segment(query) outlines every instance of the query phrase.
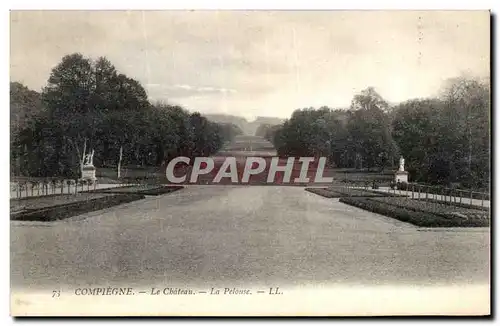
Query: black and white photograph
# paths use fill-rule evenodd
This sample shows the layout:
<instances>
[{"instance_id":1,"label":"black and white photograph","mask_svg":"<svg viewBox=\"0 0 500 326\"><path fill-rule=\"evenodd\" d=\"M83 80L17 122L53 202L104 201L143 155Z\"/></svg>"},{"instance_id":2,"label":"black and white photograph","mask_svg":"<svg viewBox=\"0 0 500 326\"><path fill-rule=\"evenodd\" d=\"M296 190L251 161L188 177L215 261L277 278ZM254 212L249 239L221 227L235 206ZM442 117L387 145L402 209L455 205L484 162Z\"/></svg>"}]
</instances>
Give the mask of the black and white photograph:
<instances>
[{"instance_id":1,"label":"black and white photograph","mask_svg":"<svg viewBox=\"0 0 500 326\"><path fill-rule=\"evenodd\" d=\"M10 315L17 316L489 316L491 312L491 139L491 11L485 10L18 10L10 10L10 223Z\"/></svg>"}]
</instances>

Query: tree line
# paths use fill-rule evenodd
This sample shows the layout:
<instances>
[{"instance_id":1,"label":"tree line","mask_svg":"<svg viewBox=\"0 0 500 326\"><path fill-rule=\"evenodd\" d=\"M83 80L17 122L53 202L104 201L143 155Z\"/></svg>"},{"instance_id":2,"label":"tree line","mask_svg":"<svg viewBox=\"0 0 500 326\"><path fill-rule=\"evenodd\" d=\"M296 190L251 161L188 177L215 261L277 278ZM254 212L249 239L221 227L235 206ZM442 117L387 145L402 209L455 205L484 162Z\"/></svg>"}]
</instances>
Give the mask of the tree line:
<instances>
[{"instance_id":1,"label":"tree line","mask_svg":"<svg viewBox=\"0 0 500 326\"><path fill-rule=\"evenodd\" d=\"M117 165L121 155L122 164L128 166L160 166L174 157L182 155L190 157L211 155L221 148L222 144L243 132L234 124L222 124L211 122L197 112L191 113L179 106L162 103L151 103L143 86L136 80L118 72L108 59L101 57L95 60L76 53L62 57L61 61L52 71L46 85L40 93L31 90L19 83L11 83L11 174L27 176L48 177L79 177L84 157L92 148L95 152L94 165L101 167L113 167Z\"/></svg>"},{"instance_id":2,"label":"tree line","mask_svg":"<svg viewBox=\"0 0 500 326\"><path fill-rule=\"evenodd\" d=\"M410 181L443 185L458 184L462 187L488 189L490 180L490 81L467 77L459 77L446 81L438 95L432 98L415 99L391 106L372 86L354 96L349 109L332 109L327 107L298 109L281 125L263 125L257 129L257 135L264 137L272 142L280 156L326 156L332 165L343 168L372 169L396 168L400 155L405 158L405 170L410 171Z\"/></svg>"}]
</instances>

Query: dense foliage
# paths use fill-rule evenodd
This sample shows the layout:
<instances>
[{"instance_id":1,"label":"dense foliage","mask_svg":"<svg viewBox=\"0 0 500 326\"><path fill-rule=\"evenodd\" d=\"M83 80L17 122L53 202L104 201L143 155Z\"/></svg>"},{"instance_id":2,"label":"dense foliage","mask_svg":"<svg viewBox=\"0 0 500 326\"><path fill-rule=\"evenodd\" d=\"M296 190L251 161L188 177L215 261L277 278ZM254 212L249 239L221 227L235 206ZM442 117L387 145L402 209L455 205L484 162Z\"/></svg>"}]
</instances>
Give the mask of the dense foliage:
<instances>
[{"instance_id":1,"label":"dense foliage","mask_svg":"<svg viewBox=\"0 0 500 326\"><path fill-rule=\"evenodd\" d=\"M395 107L395 116L393 122L393 137L398 144L402 155L407 159L408 170L414 181L427 181L432 183L443 184L458 183L465 188L488 188L490 179L490 98L489 81L482 81L466 78L457 78L448 81L443 90L442 95L438 98L413 100L402 103Z\"/></svg>"},{"instance_id":2,"label":"dense foliage","mask_svg":"<svg viewBox=\"0 0 500 326\"><path fill-rule=\"evenodd\" d=\"M158 166L178 155L193 157L199 155L210 155L219 149L224 143L241 132L236 126L228 124L217 124L209 121L198 113L191 113L180 107L159 103L151 104L144 89L138 81L117 72L114 66L105 58L100 58L94 61L77 53L65 56L62 60L52 71L47 83L41 94L30 90L18 83L11 83L11 172L16 175L41 176L57 176L74 177L79 175L84 154L95 149L94 164L99 167L116 166L122 151L122 165L151 166Z\"/></svg>"},{"instance_id":3,"label":"dense foliage","mask_svg":"<svg viewBox=\"0 0 500 326\"><path fill-rule=\"evenodd\" d=\"M198 113L191 113L181 107L162 103L150 103L145 90L138 81L118 72L106 58L90 59L78 54L64 56L51 73L46 86L41 93L31 90L19 83L11 83L11 173L15 175L75 177L79 175L84 154L95 149L94 165L101 167L115 167L122 152L123 166L159 166L179 155L192 157L211 155L234 136L242 133L241 127L230 121L211 122ZM372 86L355 95L349 109L307 108L294 111L290 118L280 125L276 120L262 119L254 122L256 134L272 141L280 156L326 156L330 164L341 168L371 169L396 168L400 155L404 156L411 181L447 185L454 183L464 187L488 189L490 177L490 81L461 77L447 81L438 97L423 99L415 99L391 106Z\"/></svg>"},{"instance_id":4,"label":"dense foliage","mask_svg":"<svg viewBox=\"0 0 500 326\"><path fill-rule=\"evenodd\" d=\"M296 110L288 121L283 124L281 128L269 129L267 137L273 141L280 155L305 156L325 156L329 158L329 162L338 167L375 168L381 168L393 162L397 157L397 147L391 136L390 119L385 110L387 105L373 89L370 88L355 96L350 110L335 110L325 107L316 110L312 108Z\"/></svg>"},{"instance_id":5,"label":"dense foliage","mask_svg":"<svg viewBox=\"0 0 500 326\"><path fill-rule=\"evenodd\" d=\"M439 97L434 98L410 100L391 107L373 88L369 88L355 95L350 110L336 110L325 107L318 109L311 108L296 110L288 121L278 126L262 126L258 133L273 142L279 154L283 156L327 156L330 163L338 167L353 168L373 168L396 167L400 154L406 159L406 168L410 173L411 181L448 185L455 183L463 187L488 189L490 177L490 125L489 121L490 103L489 81L481 81L471 78L460 77L447 81Z\"/></svg>"}]
</instances>

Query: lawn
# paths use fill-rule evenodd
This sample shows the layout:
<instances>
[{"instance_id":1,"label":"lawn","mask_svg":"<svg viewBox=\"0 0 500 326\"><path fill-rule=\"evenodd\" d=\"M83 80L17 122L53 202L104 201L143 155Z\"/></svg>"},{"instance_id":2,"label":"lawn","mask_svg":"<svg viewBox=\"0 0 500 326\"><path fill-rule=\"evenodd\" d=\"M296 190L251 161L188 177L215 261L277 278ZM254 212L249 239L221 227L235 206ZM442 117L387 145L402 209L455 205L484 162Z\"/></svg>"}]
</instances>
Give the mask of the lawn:
<instances>
[{"instance_id":1,"label":"lawn","mask_svg":"<svg viewBox=\"0 0 500 326\"><path fill-rule=\"evenodd\" d=\"M455 206L448 205L437 202L431 202L418 200L414 200L409 198L374 198L371 200L374 200L398 207L402 207L417 211L429 212L434 214L449 218L456 216L465 216L468 218L478 218L487 219L489 215L488 211L478 209Z\"/></svg>"},{"instance_id":2,"label":"lawn","mask_svg":"<svg viewBox=\"0 0 500 326\"><path fill-rule=\"evenodd\" d=\"M476 190L466 189L453 188L449 188L441 186L436 186L420 184L412 183L406 184L401 184L399 189L403 190L412 191L416 193L420 192L423 193L431 194L438 197L442 196L453 197L462 197L467 199L490 200L490 196L487 190L480 191Z\"/></svg>"},{"instance_id":3,"label":"lawn","mask_svg":"<svg viewBox=\"0 0 500 326\"><path fill-rule=\"evenodd\" d=\"M416 200L434 203L438 203L443 205L460 207L474 209L485 211L489 211L490 209L489 207L474 205L473 205L466 203L462 203L455 201L442 201L442 200L427 198L429 199L424 198L418 199L418 198L414 200Z\"/></svg>"},{"instance_id":4,"label":"lawn","mask_svg":"<svg viewBox=\"0 0 500 326\"><path fill-rule=\"evenodd\" d=\"M35 209L40 209L55 206L77 202L90 200L104 197L109 196L109 194L99 193L95 193L83 192L85 193L69 194L57 195L53 195L34 197L29 197L18 199L10 199L10 211L17 211Z\"/></svg>"},{"instance_id":5,"label":"lawn","mask_svg":"<svg viewBox=\"0 0 500 326\"><path fill-rule=\"evenodd\" d=\"M11 220L36 221L41 221L46 222L68 218L69 217L103 209L145 198L145 195L131 193L129 194L111 194L89 193L81 193L76 195L62 195L35 197L11 200L11 212L10 216Z\"/></svg>"},{"instance_id":6,"label":"lawn","mask_svg":"<svg viewBox=\"0 0 500 326\"><path fill-rule=\"evenodd\" d=\"M350 169L332 168L326 167L322 176L334 178L332 184L340 186L344 185L359 186L372 185L374 179L379 186L388 186L393 178L393 170L373 171ZM167 183L165 171L165 167L123 167L120 180L119 182L159 184L163 183ZM99 183L115 183L116 177L116 168L98 168L96 172L97 178L104 180ZM258 184L267 185L267 170L257 175L252 175L250 179L250 184ZM201 175L198 184L205 184L205 181L210 184L218 169L217 164L213 172L206 175ZM192 166L186 166L181 168L177 164L175 176L183 176L191 170ZM212 157L216 160L221 158L220 165L224 160L226 155L235 156L234 153L225 155L220 153ZM291 179L292 180L299 175L301 166L297 165L294 169ZM271 157L259 152L259 155L268 161ZM227 178L223 178L221 183L233 184ZM247 157L241 154L240 159L243 160ZM282 160L281 165L286 164L285 160ZM281 184L277 180L274 184ZM310 183L313 183L313 178Z\"/></svg>"},{"instance_id":7,"label":"lawn","mask_svg":"<svg viewBox=\"0 0 500 326\"><path fill-rule=\"evenodd\" d=\"M306 188L305 190L318 195L328 198L356 197L404 197L403 195L399 195L395 194L378 192L368 189L353 188L339 187L332 187L328 188Z\"/></svg>"},{"instance_id":8,"label":"lawn","mask_svg":"<svg viewBox=\"0 0 500 326\"><path fill-rule=\"evenodd\" d=\"M489 212L479 209L473 209L464 207L452 206L438 203L399 197L344 197L339 200L344 203L387 216L419 226L426 227L486 227L490 225L490 221Z\"/></svg>"},{"instance_id":9,"label":"lawn","mask_svg":"<svg viewBox=\"0 0 500 326\"><path fill-rule=\"evenodd\" d=\"M170 186L154 185L143 184L139 185L134 185L119 187L104 189L100 189L91 191L92 193L115 194L130 194L135 193L133 194L154 195L159 195L169 193L184 188L181 186Z\"/></svg>"}]
</instances>

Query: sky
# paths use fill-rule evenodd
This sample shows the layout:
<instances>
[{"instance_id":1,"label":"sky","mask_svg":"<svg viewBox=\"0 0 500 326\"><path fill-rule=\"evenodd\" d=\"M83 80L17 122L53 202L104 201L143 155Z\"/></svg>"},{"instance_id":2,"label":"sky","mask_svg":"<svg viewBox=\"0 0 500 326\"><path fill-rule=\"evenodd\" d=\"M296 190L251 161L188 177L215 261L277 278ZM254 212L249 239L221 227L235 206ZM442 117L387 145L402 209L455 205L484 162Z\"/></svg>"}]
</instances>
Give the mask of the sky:
<instances>
[{"instance_id":1,"label":"sky","mask_svg":"<svg viewBox=\"0 0 500 326\"><path fill-rule=\"evenodd\" d=\"M487 11L11 11L11 29L10 78L38 91L44 87L52 69L58 64L64 55L77 52L91 58L106 57L114 64L118 71L141 82L151 100L179 104L190 110L205 113L224 113L242 116L250 120L257 116L271 116L287 118L296 108L328 106L334 108L349 107L353 95L372 85L388 102L395 103L414 98L432 96L437 93L445 80L464 74L482 77L490 75L490 17Z\"/></svg>"}]
</instances>

